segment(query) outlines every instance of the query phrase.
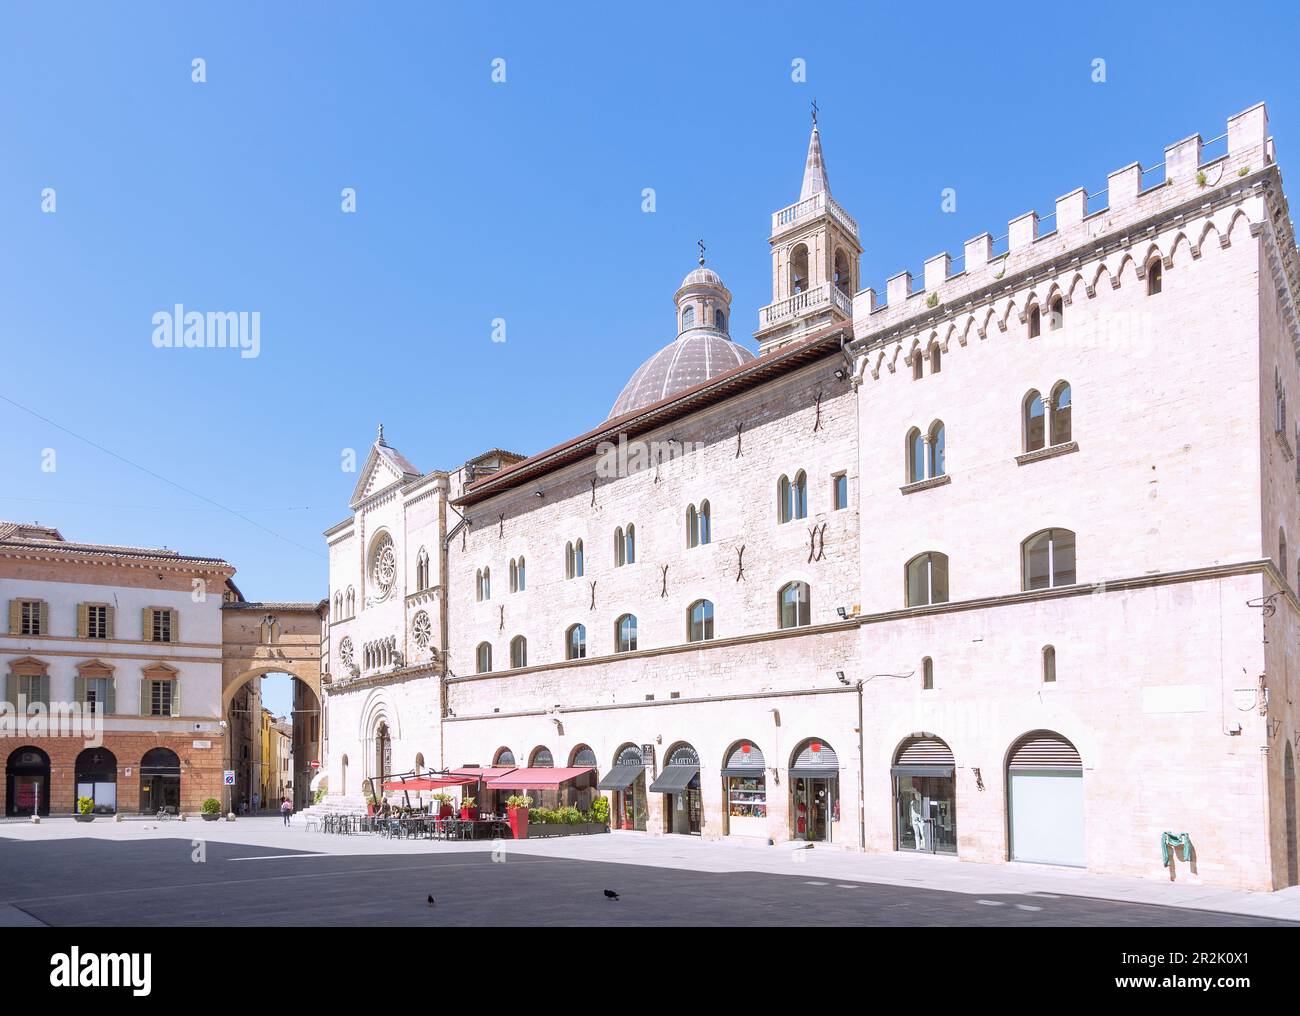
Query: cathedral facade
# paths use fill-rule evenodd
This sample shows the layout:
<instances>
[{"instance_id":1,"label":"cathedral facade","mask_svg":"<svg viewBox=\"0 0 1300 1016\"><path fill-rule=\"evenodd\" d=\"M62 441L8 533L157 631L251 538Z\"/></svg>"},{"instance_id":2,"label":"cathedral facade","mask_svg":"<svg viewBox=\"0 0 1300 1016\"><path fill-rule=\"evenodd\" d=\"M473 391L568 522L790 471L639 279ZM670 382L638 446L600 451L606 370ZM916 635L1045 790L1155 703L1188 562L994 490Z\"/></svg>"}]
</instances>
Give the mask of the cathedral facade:
<instances>
[{"instance_id":1,"label":"cathedral facade","mask_svg":"<svg viewBox=\"0 0 1300 1016\"><path fill-rule=\"evenodd\" d=\"M819 132L814 124L798 199L771 216L772 301L758 313L757 354L735 338L730 291L703 258L677 289L674 338L637 369L600 426L528 458L496 449L451 471L422 472L378 436L352 496L350 517L331 529L325 760L333 799L359 799L364 781L394 773L488 766L589 771L618 831L924 853L1267 889L1297 882L1295 647L1297 637L1300 528L1300 426L1286 418L1287 395L1297 389L1296 247L1263 105L1231 117L1224 137L1176 142L1154 172L1133 164L1110 175L1106 193L1068 192L1043 219L1033 212L926 263L920 287L902 272L880 293L860 287L858 224L833 198Z\"/></svg>"}]
</instances>

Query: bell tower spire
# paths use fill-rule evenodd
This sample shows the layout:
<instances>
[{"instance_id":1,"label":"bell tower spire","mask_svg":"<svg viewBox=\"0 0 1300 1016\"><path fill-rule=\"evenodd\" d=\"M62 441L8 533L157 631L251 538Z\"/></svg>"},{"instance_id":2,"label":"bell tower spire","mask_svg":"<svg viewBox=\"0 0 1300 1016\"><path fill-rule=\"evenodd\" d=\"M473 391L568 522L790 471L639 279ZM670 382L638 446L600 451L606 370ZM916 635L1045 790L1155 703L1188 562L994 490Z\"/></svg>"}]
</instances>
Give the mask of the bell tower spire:
<instances>
[{"instance_id":1,"label":"bell tower spire","mask_svg":"<svg viewBox=\"0 0 1300 1016\"><path fill-rule=\"evenodd\" d=\"M812 105L812 123L799 200L773 214L769 241L773 262L772 302L760 311L759 329L754 333L762 355L801 338L809 329L835 321L852 320L852 297L859 284L859 261L861 252L856 221L832 198L817 120L819 111L815 98Z\"/></svg>"}]
</instances>

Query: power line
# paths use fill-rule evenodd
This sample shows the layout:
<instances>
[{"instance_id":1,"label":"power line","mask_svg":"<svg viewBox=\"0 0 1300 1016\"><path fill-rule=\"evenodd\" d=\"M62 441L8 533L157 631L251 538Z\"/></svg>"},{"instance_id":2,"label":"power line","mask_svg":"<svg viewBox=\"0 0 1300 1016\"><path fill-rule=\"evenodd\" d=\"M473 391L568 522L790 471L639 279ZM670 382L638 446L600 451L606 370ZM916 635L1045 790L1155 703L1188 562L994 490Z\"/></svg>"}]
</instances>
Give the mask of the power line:
<instances>
[{"instance_id":1,"label":"power line","mask_svg":"<svg viewBox=\"0 0 1300 1016\"><path fill-rule=\"evenodd\" d=\"M321 551L303 545L265 526L241 512L228 507L116 452L54 421L0 393L0 400L60 431L127 465L243 521L248 524L280 540L317 557L326 557Z\"/></svg>"}]
</instances>

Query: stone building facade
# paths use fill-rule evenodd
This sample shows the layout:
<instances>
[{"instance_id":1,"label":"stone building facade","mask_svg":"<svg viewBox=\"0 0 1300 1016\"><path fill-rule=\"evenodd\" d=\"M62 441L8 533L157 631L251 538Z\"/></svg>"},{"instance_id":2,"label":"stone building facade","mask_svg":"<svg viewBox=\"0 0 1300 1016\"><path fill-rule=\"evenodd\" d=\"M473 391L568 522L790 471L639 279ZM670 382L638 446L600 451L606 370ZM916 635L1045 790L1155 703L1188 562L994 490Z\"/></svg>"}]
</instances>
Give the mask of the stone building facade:
<instances>
[{"instance_id":1,"label":"stone building facade","mask_svg":"<svg viewBox=\"0 0 1300 1016\"><path fill-rule=\"evenodd\" d=\"M1224 137L1171 144L1155 174L1134 163L1111 174L1105 195L1072 190L1048 217L1020 215L996 241L987 233L926 262L922 289L904 272L888 280L885 302L859 284L857 223L831 197L819 133L814 129L799 200L772 216L773 301L759 313L759 356L732 350L730 294L711 268L692 270L677 293L676 339L648 359L600 427L528 459L496 452L459 470L422 474L379 438L353 496L351 517L332 530L327 754L331 794L358 794L357 775L474 765L595 767L620 828L838 845L1077 866L1093 871L1165 877L1164 833L1188 836L1174 852L1177 877L1260 890L1297 882L1294 679L1300 554L1299 429L1284 408L1297 387L1297 253L1263 105L1232 117Z\"/></svg>"}]
</instances>

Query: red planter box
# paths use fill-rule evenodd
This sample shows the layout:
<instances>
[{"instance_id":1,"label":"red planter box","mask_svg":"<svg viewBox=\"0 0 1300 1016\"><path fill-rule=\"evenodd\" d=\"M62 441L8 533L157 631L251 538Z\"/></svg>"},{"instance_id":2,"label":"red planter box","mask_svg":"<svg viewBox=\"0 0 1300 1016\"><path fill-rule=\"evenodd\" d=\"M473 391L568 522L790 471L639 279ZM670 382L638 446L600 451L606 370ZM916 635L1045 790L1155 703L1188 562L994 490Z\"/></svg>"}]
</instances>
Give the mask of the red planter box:
<instances>
[{"instance_id":1,"label":"red planter box","mask_svg":"<svg viewBox=\"0 0 1300 1016\"><path fill-rule=\"evenodd\" d=\"M522 839L527 838L529 819L529 809L510 806L508 810L509 825L514 839Z\"/></svg>"},{"instance_id":2,"label":"red planter box","mask_svg":"<svg viewBox=\"0 0 1300 1016\"><path fill-rule=\"evenodd\" d=\"M440 805L439 818L448 818L454 816L454 809L450 803L444 803Z\"/></svg>"},{"instance_id":3,"label":"red planter box","mask_svg":"<svg viewBox=\"0 0 1300 1016\"><path fill-rule=\"evenodd\" d=\"M460 818L465 821L477 820L478 816L478 811L476 807L462 807L460 811Z\"/></svg>"}]
</instances>

